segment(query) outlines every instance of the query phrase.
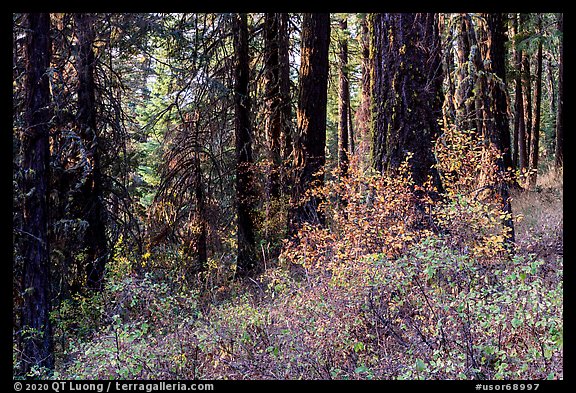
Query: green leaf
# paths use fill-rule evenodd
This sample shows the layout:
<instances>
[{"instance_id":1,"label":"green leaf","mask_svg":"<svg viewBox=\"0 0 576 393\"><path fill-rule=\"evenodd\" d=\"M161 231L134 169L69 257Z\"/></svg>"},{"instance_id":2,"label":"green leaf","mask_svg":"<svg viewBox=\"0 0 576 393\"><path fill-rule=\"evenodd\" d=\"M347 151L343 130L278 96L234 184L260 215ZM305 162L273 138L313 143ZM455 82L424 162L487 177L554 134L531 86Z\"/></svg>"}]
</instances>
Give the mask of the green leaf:
<instances>
[{"instance_id":1,"label":"green leaf","mask_svg":"<svg viewBox=\"0 0 576 393\"><path fill-rule=\"evenodd\" d=\"M362 365L355 369L355 373L357 374L370 372L369 371L369 370L366 366Z\"/></svg>"},{"instance_id":2,"label":"green leaf","mask_svg":"<svg viewBox=\"0 0 576 393\"><path fill-rule=\"evenodd\" d=\"M277 357L279 353L279 351L277 347L273 346L268 346L266 350L268 353L272 353L273 355Z\"/></svg>"},{"instance_id":3,"label":"green leaf","mask_svg":"<svg viewBox=\"0 0 576 393\"><path fill-rule=\"evenodd\" d=\"M359 342L355 343L353 348L355 352L357 352L361 351L365 349L365 344L364 346L363 342Z\"/></svg>"},{"instance_id":4,"label":"green leaf","mask_svg":"<svg viewBox=\"0 0 576 393\"><path fill-rule=\"evenodd\" d=\"M415 367L418 372L422 372L426 369L426 365L425 364L422 360L418 358L416 361Z\"/></svg>"},{"instance_id":5,"label":"green leaf","mask_svg":"<svg viewBox=\"0 0 576 393\"><path fill-rule=\"evenodd\" d=\"M518 328L523 322L523 320L516 318L514 318L511 322L511 323L514 328Z\"/></svg>"}]
</instances>

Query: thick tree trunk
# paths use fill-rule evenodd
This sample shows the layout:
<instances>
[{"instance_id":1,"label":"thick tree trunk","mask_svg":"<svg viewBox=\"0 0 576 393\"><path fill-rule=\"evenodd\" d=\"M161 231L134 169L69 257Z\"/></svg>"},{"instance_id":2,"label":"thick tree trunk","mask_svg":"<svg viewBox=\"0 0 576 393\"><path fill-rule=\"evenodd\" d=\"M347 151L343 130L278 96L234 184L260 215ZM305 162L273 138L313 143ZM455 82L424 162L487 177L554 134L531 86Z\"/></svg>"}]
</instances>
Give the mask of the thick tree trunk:
<instances>
[{"instance_id":1,"label":"thick tree trunk","mask_svg":"<svg viewBox=\"0 0 576 393\"><path fill-rule=\"evenodd\" d=\"M555 159L555 165L557 169L563 167L563 91L563 36L560 39L560 45L559 50L560 56L559 63L558 94L556 120L556 136ZM562 13L558 15L558 30L563 34L563 15Z\"/></svg>"},{"instance_id":2,"label":"thick tree trunk","mask_svg":"<svg viewBox=\"0 0 576 393\"><path fill-rule=\"evenodd\" d=\"M235 141L236 149L237 239L238 250L237 261L237 275L244 276L251 274L257 266L255 247L254 214L254 207L255 201L253 179L252 135L250 117L249 76L248 29L247 14L235 14L233 22L233 31L235 54L234 93L235 111Z\"/></svg>"},{"instance_id":3,"label":"thick tree trunk","mask_svg":"<svg viewBox=\"0 0 576 393\"><path fill-rule=\"evenodd\" d=\"M348 46L346 34L347 32L347 19L342 19L339 23L341 36L339 42L339 89L338 112L339 119L338 128L338 159L339 169L342 175L346 175L348 170L349 154L349 131L348 127L350 102L349 94L348 67Z\"/></svg>"},{"instance_id":4,"label":"thick tree trunk","mask_svg":"<svg viewBox=\"0 0 576 393\"><path fill-rule=\"evenodd\" d=\"M509 191L506 175L507 168L511 166L510 141L509 123L507 113L505 61L506 52L505 47L506 36L505 31L505 22L503 14L492 13L490 14L482 14L486 21L486 43L487 47L485 60L488 72L492 72L496 77L486 86L489 90L486 95L491 97L490 111L485 111L485 128L484 132L485 150L493 162L485 163L483 170L487 172L484 177L492 188L502 210L509 216L503 219L503 225L507 228L506 239L508 243L514 242L515 237ZM492 166L496 166L496 172L492 173ZM497 152L496 157L492 156L493 152Z\"/></svg>"},{"instance_id":5,"label":"thick tree trunk","mask_svg":"<svg viewBox=\"0 0 576 393\"><path fill-rule=\"evenodd\" d=\"M289 59L288 13L266 13L264 21L264 66L266 113L266 133L271 166L267 182L267 193L269 198L274 199L279 197L281 193L288 193L291 185L288 176L289 158L292 153L291 119Z\"/></svg>"},{"instance_id":6,"label":"thick tree trunk","mask_svg":"<svg viewBox=\"0 0 576 393\"><path fill-rule=\"evenodd\" d=\"M95 38L94 25L94 18L89 14L79 13L73 15L76 26L75 30L78 40L78 57L77 61L78 85L77 119L81 138L85 146L86 156L91 166L91 170L88 174L81 191L79 204L83 207L82 218L88 222L88 227L86 235L87 284L90 289L101 289L103 285L104 274L108 251L105 230L105 209L102 203L102 179L100 163L96 116L96 105L94 75L95 58L92 46Z\"/></svg>"},{"instance_id":7,"label":"thick tree trunk","mask_svg":"<svg viewBox=\"0 0 576 393\"><path fill-rule=\"evenodd\" d=\"M542 91L542 77L543 49L542 42L539 41L538 45L536 61L534 99L534 105L533 122L530 141L530 168L529 183L530 187L535 187L537 180L538 163L539 157L539 145L541 101ZM538 18L538 31L540 32L542 23L540 15Z\"/></svg>"},{"instance_id":8,"label":"thick tree trunk","mask_svg":"<svg viewBox=\"0 0 576 393\"><path fill-rule=\"evenodd\" d=\"M507 170L513 167L512 159L511 138L509 126L508 112L506 71L506 23L505 14L489 14L488 21L491 38L489 40L492 71L499 79L496 83L495 96L495 107L494 112L496 129L499 134L500 146L503 156L503 169Z\"/></svg>"},{"instance_id":9,"label":"thick tree trunk","mask_svg":"<svg viewBox=\"0 0 576 393\"><path fill-rule=\"evenodd\" d=\"M28 22L26 64L26 98L25 127L21 143L22 154L23 192L25 196L23 207L22 230L23 242L22 257L24 262L22 289L24 300L21 319L22 370L25 374L35 366L53 369L54 365L51 324L49 316L50 310L50 268L49 247L47 235L48 215L49 140L50 100L48 73L51 55L50 32L50 15L46 13L33 13L27 15Z\"/></svg>"},{"instance_id":10,"label":"thick tree trunk","mask_svg":"<svg viewBox=\"0 0 576 393\"><path fill-rule=\"evenodd\" d=\"M440 42L434 14L406 14L376 14L373 18L372 39L373 51L372 92L373 128L373 147L372 162L375 169L382 173L395 172L405 160L410 152L413 156L409 163L410 173L416 185L422 185L430 178L437 189L442 190L439 174L434 167L435 161L432 151L432 141L439 133L439 121L442 113L441 67L439 54Z\"/></svg>"},{"instance_id":11,"label":"thick tree trunk","mask_svg":"<svg viewBox=\"0 0 576 393\"><path fill-rule=\"evenodd\" d=\"M328 52L330 36L330 15L326 13L303 14L301 41L301 57L297 120L297 132L294 143L294 154L293 161L295 176L290 228L291 233L295 233L302 223L323 224L324 220L322 213L318 211L319 197L305 195L307 191L323 184L324 180L325 149L326 137L328 66Z\"/></svg>"}]
</instances>

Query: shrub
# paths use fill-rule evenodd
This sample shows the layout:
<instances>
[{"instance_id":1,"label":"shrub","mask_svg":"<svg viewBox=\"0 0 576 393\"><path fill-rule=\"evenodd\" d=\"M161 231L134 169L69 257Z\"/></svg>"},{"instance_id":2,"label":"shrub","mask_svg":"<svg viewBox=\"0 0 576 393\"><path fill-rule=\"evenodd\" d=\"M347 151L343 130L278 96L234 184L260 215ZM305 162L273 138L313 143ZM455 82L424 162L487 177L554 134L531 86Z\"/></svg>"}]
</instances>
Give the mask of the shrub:
<instances>
[{"instance_id":1,"label":"shrub","mask_svg":"<svg viewBox=\"0 0 576 393\"><path fill-rule=\"evenodd\" d=\"M277 264L266 269L260 276L226 284L211 292L190 291L178 283L180 278L149 273L139 277L132 273L113 276L101 297L91 297L104 323L90 335L77 335L67 352L70 358L60 374L66 378L287 379L520 379L563 378L562 259L557 259L552 270L543 259L504 246L501 212L495 207L460 191L437 202L429 199L425 187L420 194L408 177L388 178L372 174L358 174L352 166L349 177L331 182L322 190L327 227L303 226L293 241L286 241ZM80 310L88 318L90 307ZM217 296L221 288L226 296Z\"/></svg>"}]
</instances>

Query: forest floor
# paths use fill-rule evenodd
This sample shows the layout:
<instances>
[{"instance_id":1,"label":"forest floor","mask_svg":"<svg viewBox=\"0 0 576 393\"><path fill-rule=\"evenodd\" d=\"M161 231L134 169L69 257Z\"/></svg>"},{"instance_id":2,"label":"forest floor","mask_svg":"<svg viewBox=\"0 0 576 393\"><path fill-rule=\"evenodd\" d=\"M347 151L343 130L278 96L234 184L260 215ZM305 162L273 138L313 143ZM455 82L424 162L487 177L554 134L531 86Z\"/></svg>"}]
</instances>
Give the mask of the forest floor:
<instances>
[{"instance_id":1,"label":"forest floor","mask_svg":"<svg viewBox=\"0 0 576 393\"><path fill-rule=\"evenodd\" d=\"M547 175L541 177L535 190L517 192L512 195L512 211L521 213L524 219L516 224L517 240L519 252L527 254L533 253L550 263L554 263L558 257L563 257L563 187L562 178L554 177L550 171Z\"/></svg>"},{"instance_id":2,"label":"forest floor","mask_svg":"<svg viewBox=\"0 0 576 393\"><path fill-rule=\"evenodd\" d=\"M344 238L322 238L322 232L311 232L301 240L311 246L300 251L329 250L330 257L300 264L290 261L290 253L283 253L279 261L270 261L265 272L256 277L224 284L208 285L208 277L202 289L178 285L165 274L126 275L121 268L130 261L117 257L118 274L110 276L107 288L102 294L76 299L60 308L57 318L58 378L207 379L563 379L563 343L562 317L563 257L563 180L551 176L541 176L537 190L512 193L513 214L523 216L515 225L517 250L512 257L482 257L444 237L430 234L410 243L391 259L385 252L357 253L353 263L346 263Z\"/></svg>"}]
</instances>

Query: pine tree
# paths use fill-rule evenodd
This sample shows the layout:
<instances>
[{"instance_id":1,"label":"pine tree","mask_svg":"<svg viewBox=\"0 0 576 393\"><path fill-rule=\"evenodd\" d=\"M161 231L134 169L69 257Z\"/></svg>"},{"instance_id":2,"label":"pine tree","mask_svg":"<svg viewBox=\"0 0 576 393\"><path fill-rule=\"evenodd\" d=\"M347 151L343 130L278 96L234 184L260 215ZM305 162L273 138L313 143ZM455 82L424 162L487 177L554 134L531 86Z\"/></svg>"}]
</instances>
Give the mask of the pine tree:
<instances>
[{"instance_id":1,"label":"pine tree","mask_svg":"<svg viewBox=\"0 0 576 393\"><path fill-rule=\"evenodd\" d=\"M248 27L247 14L235 14L233 22L233 31L235 54L234 84L235 120L236 174L237 231L238 252L237 257L237 275L244 276L250 274L257 266L255 247L254 210L255 199L254 192L252 145L252 134L250 116L249 76Z\"/></svg>"},{"instance_id":2,"label":"pine tree","mask_svg":"<svg viewBox=\"0 0 576 393\"><path fill-rule=\"evenodd\" d=\"M330 36L330 14L318 13L308 13L303 15L301 42L301 60L298 98L297 127L294 143L294 149L293 164L295 175L293 195L293 205L290 221L290 230L293 234L302 223L323 223L324 219L322 213L318 209L320 201L318 197L305 195L307 191L323 184L324 174L326 135L328 68L328 51Z\"/></svg>"},{"instance_id":3,"label":"pine tree","mask_svg":"<svg viewBox=\"0 0 576 393\"><path fill-rule=\"evenodd\" d=\"M440 44L435 14L429 13L375 14L372 20L372 39L373 57L371 81L372 85L373 137L372 164L377 171L384 173L396 171L406 159L410 152L413 156L409 163L410 173L416 185L422 185L430 178L437 189L442 190L439 174L434 167L435 161L432 151L432 141L439 133L439 125L438 121L441 117L441 83Z\"/></svg>"},{"instance_id":4,"label":"pine tree","mask_svg":"<svg viewBox=\"0 0 576 393\"><path fill-rule=\"evenodd\" d=\"M50 253L48 241L48 187L49 165L50 94L48 75L51 57L50 26L50 15L46 13L32 13L27 15L26 78L25 130L23 131L21 148L23 181L22 188L24 195L22 226L21 233L24 238L21 253L24 261L22 289L24 301L21 319L22 372L27 373L35 366L53 369L54 363L51 323L49 316L50 310Z\"/></svg>"}]
</instances>

